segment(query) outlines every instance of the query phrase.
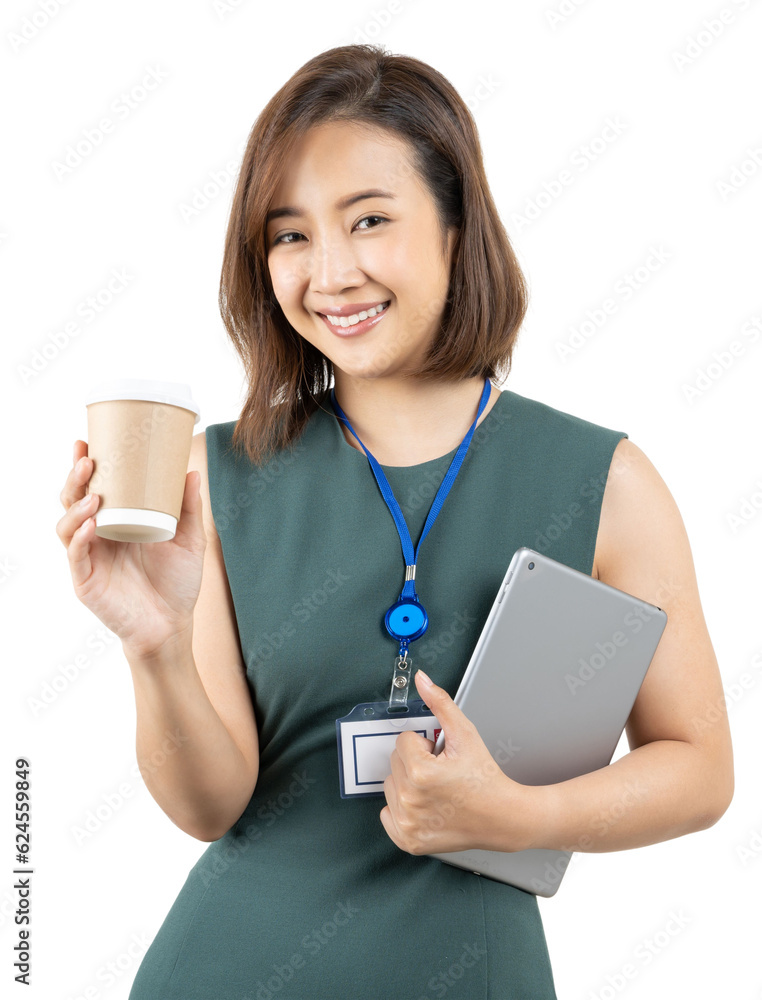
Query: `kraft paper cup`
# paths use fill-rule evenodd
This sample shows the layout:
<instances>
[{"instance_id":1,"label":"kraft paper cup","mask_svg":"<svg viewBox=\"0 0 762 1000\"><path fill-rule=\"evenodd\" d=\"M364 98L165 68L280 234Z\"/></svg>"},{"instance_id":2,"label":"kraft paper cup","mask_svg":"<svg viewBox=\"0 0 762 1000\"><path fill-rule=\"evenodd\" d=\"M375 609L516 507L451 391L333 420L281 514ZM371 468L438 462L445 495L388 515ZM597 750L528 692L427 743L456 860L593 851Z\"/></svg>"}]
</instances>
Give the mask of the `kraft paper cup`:
<instances>
[{"instance_id":1,"label":"kraft paper cup","mask_svg":"<svg viewBox=\"0 0 762 1000\"><path fill-rule=\"evenodd\" d=\"M101 497L95 517L96 535L118 541L146 543L170 540L174 537L181 510L194 425L200 420L200 410L192 399L189 386L181 383L135 379L120 379L99 384L91 389L86 399L88 426L88 455L93 461L93 473L87 490Z\"/></svg>"}]
</instances>

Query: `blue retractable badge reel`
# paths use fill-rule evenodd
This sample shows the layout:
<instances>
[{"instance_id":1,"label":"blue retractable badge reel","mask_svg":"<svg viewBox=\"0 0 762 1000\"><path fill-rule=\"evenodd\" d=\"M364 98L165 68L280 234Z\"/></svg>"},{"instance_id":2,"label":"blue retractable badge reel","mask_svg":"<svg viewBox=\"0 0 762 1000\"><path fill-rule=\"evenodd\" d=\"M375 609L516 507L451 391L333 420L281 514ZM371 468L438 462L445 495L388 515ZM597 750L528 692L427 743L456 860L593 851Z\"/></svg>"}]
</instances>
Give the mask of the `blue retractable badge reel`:
<instances>
[{"instance_id":1,"label":"blue retractable badge reel","mask_svg":"<svg viewBox=\"0 0 762 1000\"><path fill-rule=\"evenodd\" d=\"M399 600L388 609L385 615L384 624L389 634L395 639L406 644L417 639L424 634L428 626L428 616L422 604L413 598L404 598Z\"/></svg>"}]
</instances>

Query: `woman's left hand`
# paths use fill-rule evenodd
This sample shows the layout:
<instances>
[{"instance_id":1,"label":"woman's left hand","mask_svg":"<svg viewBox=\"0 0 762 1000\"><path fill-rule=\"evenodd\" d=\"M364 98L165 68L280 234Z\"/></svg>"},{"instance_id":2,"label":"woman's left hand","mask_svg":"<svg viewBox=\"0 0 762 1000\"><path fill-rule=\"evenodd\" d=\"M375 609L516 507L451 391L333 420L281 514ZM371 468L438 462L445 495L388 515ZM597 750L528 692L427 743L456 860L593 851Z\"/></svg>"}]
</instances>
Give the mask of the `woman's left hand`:
<instances>
[{"instance_id":1,"label":"woman's left hand","mask_svg":"<svg viewBox=\"0 0 762 1000\"><path fill-rule=\"evenodd\" d=\"M392 771L383 784L387 804L380 813L381 822L392 841L404 851L416 855L478 849L517 851L531 846L534 832L531 810L531 788L514 781L504 774L489 752L472 722L458 708L445 690L434 684L420 669L415 676L417 690L444 730L445 746L438 756L433 754L434 743L411 731L403 732L397 738L390 762Z\"/></svg>"}]
</instances>

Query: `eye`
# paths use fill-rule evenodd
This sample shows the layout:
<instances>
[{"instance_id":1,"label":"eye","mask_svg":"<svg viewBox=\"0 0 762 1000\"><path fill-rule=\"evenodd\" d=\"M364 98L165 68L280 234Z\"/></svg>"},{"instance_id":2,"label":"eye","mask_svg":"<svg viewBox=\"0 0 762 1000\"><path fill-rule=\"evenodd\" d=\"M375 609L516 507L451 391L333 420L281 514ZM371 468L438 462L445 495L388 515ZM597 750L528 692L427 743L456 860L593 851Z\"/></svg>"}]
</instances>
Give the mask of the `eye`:
<instances>
[{"instance_id":1,"label":"eye","mask_svg":"<svg viewBox=\"0 0 762 1000\"><path fill-rule=\"evenodd\" d=\"M370 215L358 221L357 225L360 226L361 223L372 220L376 220L382 222L389 221L385 219L385 218L373 215ZM371 227L376 229L376 226Z\"/></svg>"},{"instance_id":2,"label":"eye","mask_svg":"<svg viewBox=\"0 0 762 1000\"><path fill-rule=\"evenodd\" d=\"M290 244L292 241L287 239L287 237L294 236L300 236L301 234L293 232L289 232L281 235L277 237L272 241L272 245L274 246L280 243Z\"/></svg>"},{"instance_id":3,"label":"eye","mask_svg":"<svg viewBox=\"0 0 762 1000\"><path fill-rule=\"evenodd\" d=\"M291 237L303 238L301 233L294 232L287 232L275 238L272 242L272 247L281 243L289 245L297 241L288 238ZM362 223L367 222L374 221L383 223L390 220L383 217L370 215L359 220L356 226L360 227ZM374 225L370 227L363 227L367 232L369 228L374 229L378 227Z\"/></svg>"}]
</instances>

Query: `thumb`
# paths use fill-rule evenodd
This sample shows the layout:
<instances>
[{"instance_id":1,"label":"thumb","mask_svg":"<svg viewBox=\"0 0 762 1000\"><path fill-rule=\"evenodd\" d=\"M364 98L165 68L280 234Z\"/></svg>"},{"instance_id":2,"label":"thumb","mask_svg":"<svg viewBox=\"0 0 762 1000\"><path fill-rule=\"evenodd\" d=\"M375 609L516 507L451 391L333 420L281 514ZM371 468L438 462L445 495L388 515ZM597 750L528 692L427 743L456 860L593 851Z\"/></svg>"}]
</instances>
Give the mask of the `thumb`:
<instances>
[{"instance_id":1,"label":"thumb","mask_svg":"<svg viewBox=\"0 0 762 1000\"><path fill-rule=\"evenodd\" d=\"M421 698L439 722L444 732L445 744L451 751L456 749L465 742L469 735L472 727L470 722L450 696L445 689L435 684L422 669L417 669L415 676L415 684Z\"/></svg>"}]
</instances>

